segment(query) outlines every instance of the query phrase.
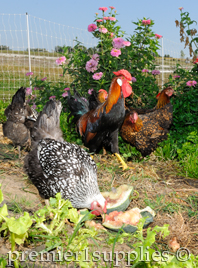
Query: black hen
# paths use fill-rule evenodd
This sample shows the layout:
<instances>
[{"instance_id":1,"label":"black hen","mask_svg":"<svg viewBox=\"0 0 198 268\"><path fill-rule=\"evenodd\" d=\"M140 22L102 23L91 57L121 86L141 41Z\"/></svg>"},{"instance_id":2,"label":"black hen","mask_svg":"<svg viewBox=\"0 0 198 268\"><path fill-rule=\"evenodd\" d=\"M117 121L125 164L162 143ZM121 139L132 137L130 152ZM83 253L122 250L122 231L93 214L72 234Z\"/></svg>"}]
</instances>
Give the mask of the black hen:
<instances>
[{"instance_id":1,"label":"black hen","mask_svg":"<svg viewBox=\"0 0 198 268\"><path fill-rule=\"evenodd\" d=\"M74 87L73 92L74 90L74 96L71 95L70 91L68 91L67 103L70 113L67 118L67 122L69 122L70 117L73 116L72 123L76 123L81 116L89 111L89 105L88 101L84 98L80 96L80 95Z\"/></svg>"},{"instance_id":2,"label":"black hen","mask_svg":"<svg viewBox=\"0 0 198 268\"><path fill-rule=\"evenodd\" d=\"M3 125L3 132L4 136L5 136L12 140L13 144L18 147L19 151L19 159L20 157L20 150L21 146L30 146L31 142L30 141L30 133L29 128L33 126L36 120L37 114L35 110L25 103L25 99L26 89L22 86L15 94L12 99L12 101L10 105L5 109L5 114L7 118L7 120Z\"/></svg>"},{"instance_id":3,"label":"black hen","mask_svg":"<svg viewBox=\"0 0 198 268\"><path fill-rule=\"evenodd\" d=\"M71 94L69 90L67 100L68 107L70 111L70 113L67 119L67 122L69 122L70 117L73 116L72 123L77 123L77 122L80 118L82 116L89 111L95 109L102 103L107 99L108 94L106 90L102 89L100 89L98 93L94 90L92 92L88 100L83 97L82 98L75 88L74 91L74 96L71 96Z\"/></svg>"},{"instance_id":4,"label":"black hen","mask_svg":"<svg viewBox=\"0 0 198 268\"><path fill-rule=\"evenodd\" d=\"M45 106L38 118L32 133L34 140L34 149L26 156L25 163L25 169L31 181L37 188L41 197L47 199L56 195L59 191L64 199L69 199L74 207L79 208L88 208L94 210L94 214L99 215L102 211L106 212L106 202L99 190L97 182L97 170L95 162L92 159L87 152L77 145L68 143L63 141L62 134L59 125L59 118L62 106L60 102L51 100Z\"/></svg>"}]
</instances>

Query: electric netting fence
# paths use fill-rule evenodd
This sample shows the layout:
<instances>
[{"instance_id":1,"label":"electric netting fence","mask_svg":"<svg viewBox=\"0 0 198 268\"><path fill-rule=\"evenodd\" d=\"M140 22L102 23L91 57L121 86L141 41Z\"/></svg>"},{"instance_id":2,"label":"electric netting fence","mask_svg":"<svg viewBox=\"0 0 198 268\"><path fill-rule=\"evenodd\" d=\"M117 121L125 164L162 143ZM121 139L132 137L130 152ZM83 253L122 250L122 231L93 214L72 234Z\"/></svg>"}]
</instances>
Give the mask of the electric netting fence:
<instances>
[{"instance_id":1,"label":"electric netting fence","mask_svg":"<svg viewBox=\"0 0 198 268\"><path fill-rule=\"evenodd\" d=\"M73 48L78 40L85 48L92 48L96 46L97 42L87 30L72 27L59 24L32 16L27 14L0 14L0 22L1 20L0 32L0 99L10 99L15 91L21 86L29 86L29 78L25 74L30 71L34 73L34 77L42 78L47 77L49 82L63 81L67 82L69 78L68 75L61 79L62 69L55 62L56 59L62 55L60 53L63 46L69 46Z\"/></svg>"},{"instance_id":2,"label":"electric netting fence","mask_svg":"<svg viewBox=\"0 0 198 268\"><path fill-rule=\"evenodd\" d=\"M29 78L25 74L30 71L34 73L34 77L36 76L40 79L47 77L48 81L53 82L62 81L69 82L69 76L61 77L62 69L56 65L55 61L60 55L61 50L63 46L70 46L72 49L76 44L76 39L83 44L81 45L87 48L94 48L97 44L97 39L92 36L86 29L80 29L56 23L42 19L26 14L0 14L0 84L0 99L9 100L19 87L24 86L29 86ZM176 43L164 38L161 41L161 50L159 50L160 57L156 57L156 69L162 72L156 78L160 87L167 81L169 74L172 74L176 67L176 63L180 63L183 67L190 68L193 66L185 54L182 43Z\"/></svg>"}]
</instances>

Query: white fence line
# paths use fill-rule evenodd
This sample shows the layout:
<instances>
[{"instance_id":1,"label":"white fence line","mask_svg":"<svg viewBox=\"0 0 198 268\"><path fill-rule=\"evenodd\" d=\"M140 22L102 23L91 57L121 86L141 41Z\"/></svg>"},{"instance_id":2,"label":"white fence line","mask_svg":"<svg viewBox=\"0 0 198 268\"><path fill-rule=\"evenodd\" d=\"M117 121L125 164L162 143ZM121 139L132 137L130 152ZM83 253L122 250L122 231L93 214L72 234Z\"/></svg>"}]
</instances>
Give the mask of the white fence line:
<instances>
[{"instance_id":1,"label":"white fence line","mask_svg":"<svg viewBox=\"0 0 198 268\"><path fill-rule=\"evenodd\" d=\"M32 16L27 14L0 14L0 21L2 22L0 28L0 100L10 99L15 91L21 86L29 86L29 78L24 75L29 71L32 71L39 79L47 76L49 81L64 81L66 84L69 80L69 77L59 77L63 70L55 64L55 60L61 55L56 52L57 47L67 46L74 47L76 38L84 46L88 48L93 47L97 45L97 39L93 38L92 34L86 30L72 27L56 23ZM187 68L191 68L191 64L187 62L185 64L185 59L181 59L181 50L184 51L183 44L173 42L165 38L163 38L161 51L158 53L162 56L156 63L157 67L155 68L161 70L161 75L157 77L159 86L161 85L167 80L168 74L171 74L175 70L177 62L182 61Z\"/></svg>"}]
</instances>

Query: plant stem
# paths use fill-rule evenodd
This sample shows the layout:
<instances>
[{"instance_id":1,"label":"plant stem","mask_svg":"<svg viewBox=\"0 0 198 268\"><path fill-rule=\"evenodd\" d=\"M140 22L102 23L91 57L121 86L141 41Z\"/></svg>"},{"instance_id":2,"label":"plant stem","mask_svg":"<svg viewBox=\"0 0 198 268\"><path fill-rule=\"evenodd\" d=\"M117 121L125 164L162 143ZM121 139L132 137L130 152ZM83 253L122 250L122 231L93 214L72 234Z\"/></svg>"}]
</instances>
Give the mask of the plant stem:
<instances>
[{"instance_id":1,"label":"plant stem","mask_svg":"<svg viewBox=\"0 0 198 268\"><path fill-rule=\"evenodd\" d=\"M14 252L15 250L15 235L12 231L11 233L10 239L11 241L11 252ZM18 262L17 258L15 261L14 259L14 266L15 268L19 268Z\"/></svg>"}]
</instances>

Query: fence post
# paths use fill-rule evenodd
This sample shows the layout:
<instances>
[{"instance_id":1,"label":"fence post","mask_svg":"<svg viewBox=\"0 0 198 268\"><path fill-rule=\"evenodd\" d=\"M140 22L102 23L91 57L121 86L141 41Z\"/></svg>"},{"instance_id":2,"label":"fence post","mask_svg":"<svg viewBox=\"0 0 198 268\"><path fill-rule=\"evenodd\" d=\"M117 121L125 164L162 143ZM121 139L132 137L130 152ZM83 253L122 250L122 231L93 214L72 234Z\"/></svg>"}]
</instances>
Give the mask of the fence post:
<instances>
[{"instance_id":1,"label":"fence post","mask_svg":"<svg viewBox=\"0 0 198 268\"><path fill-rule=\"evenodd\" d=\"M163 41L161 41L162 43L162 47L161 45L162 49L162 87L163 89L164 79L164 53L163 40L163 36L161 40Z\"/></svg>"},{"instance_id":2,"label":"fence post","mask_svg":"<svg viewBox=\"0 0 198 268\"><path fill-rule=\"evenodd\" d=\"M29 29L29 25L28 14L26 11L26 15L27 29L27 35L28 47L28 51L29 65L29 72L31 72L31 64L30 49L30 44ZM29 76L30 86L31 88L31 76Z\"/></svg>"}]
</instances>

